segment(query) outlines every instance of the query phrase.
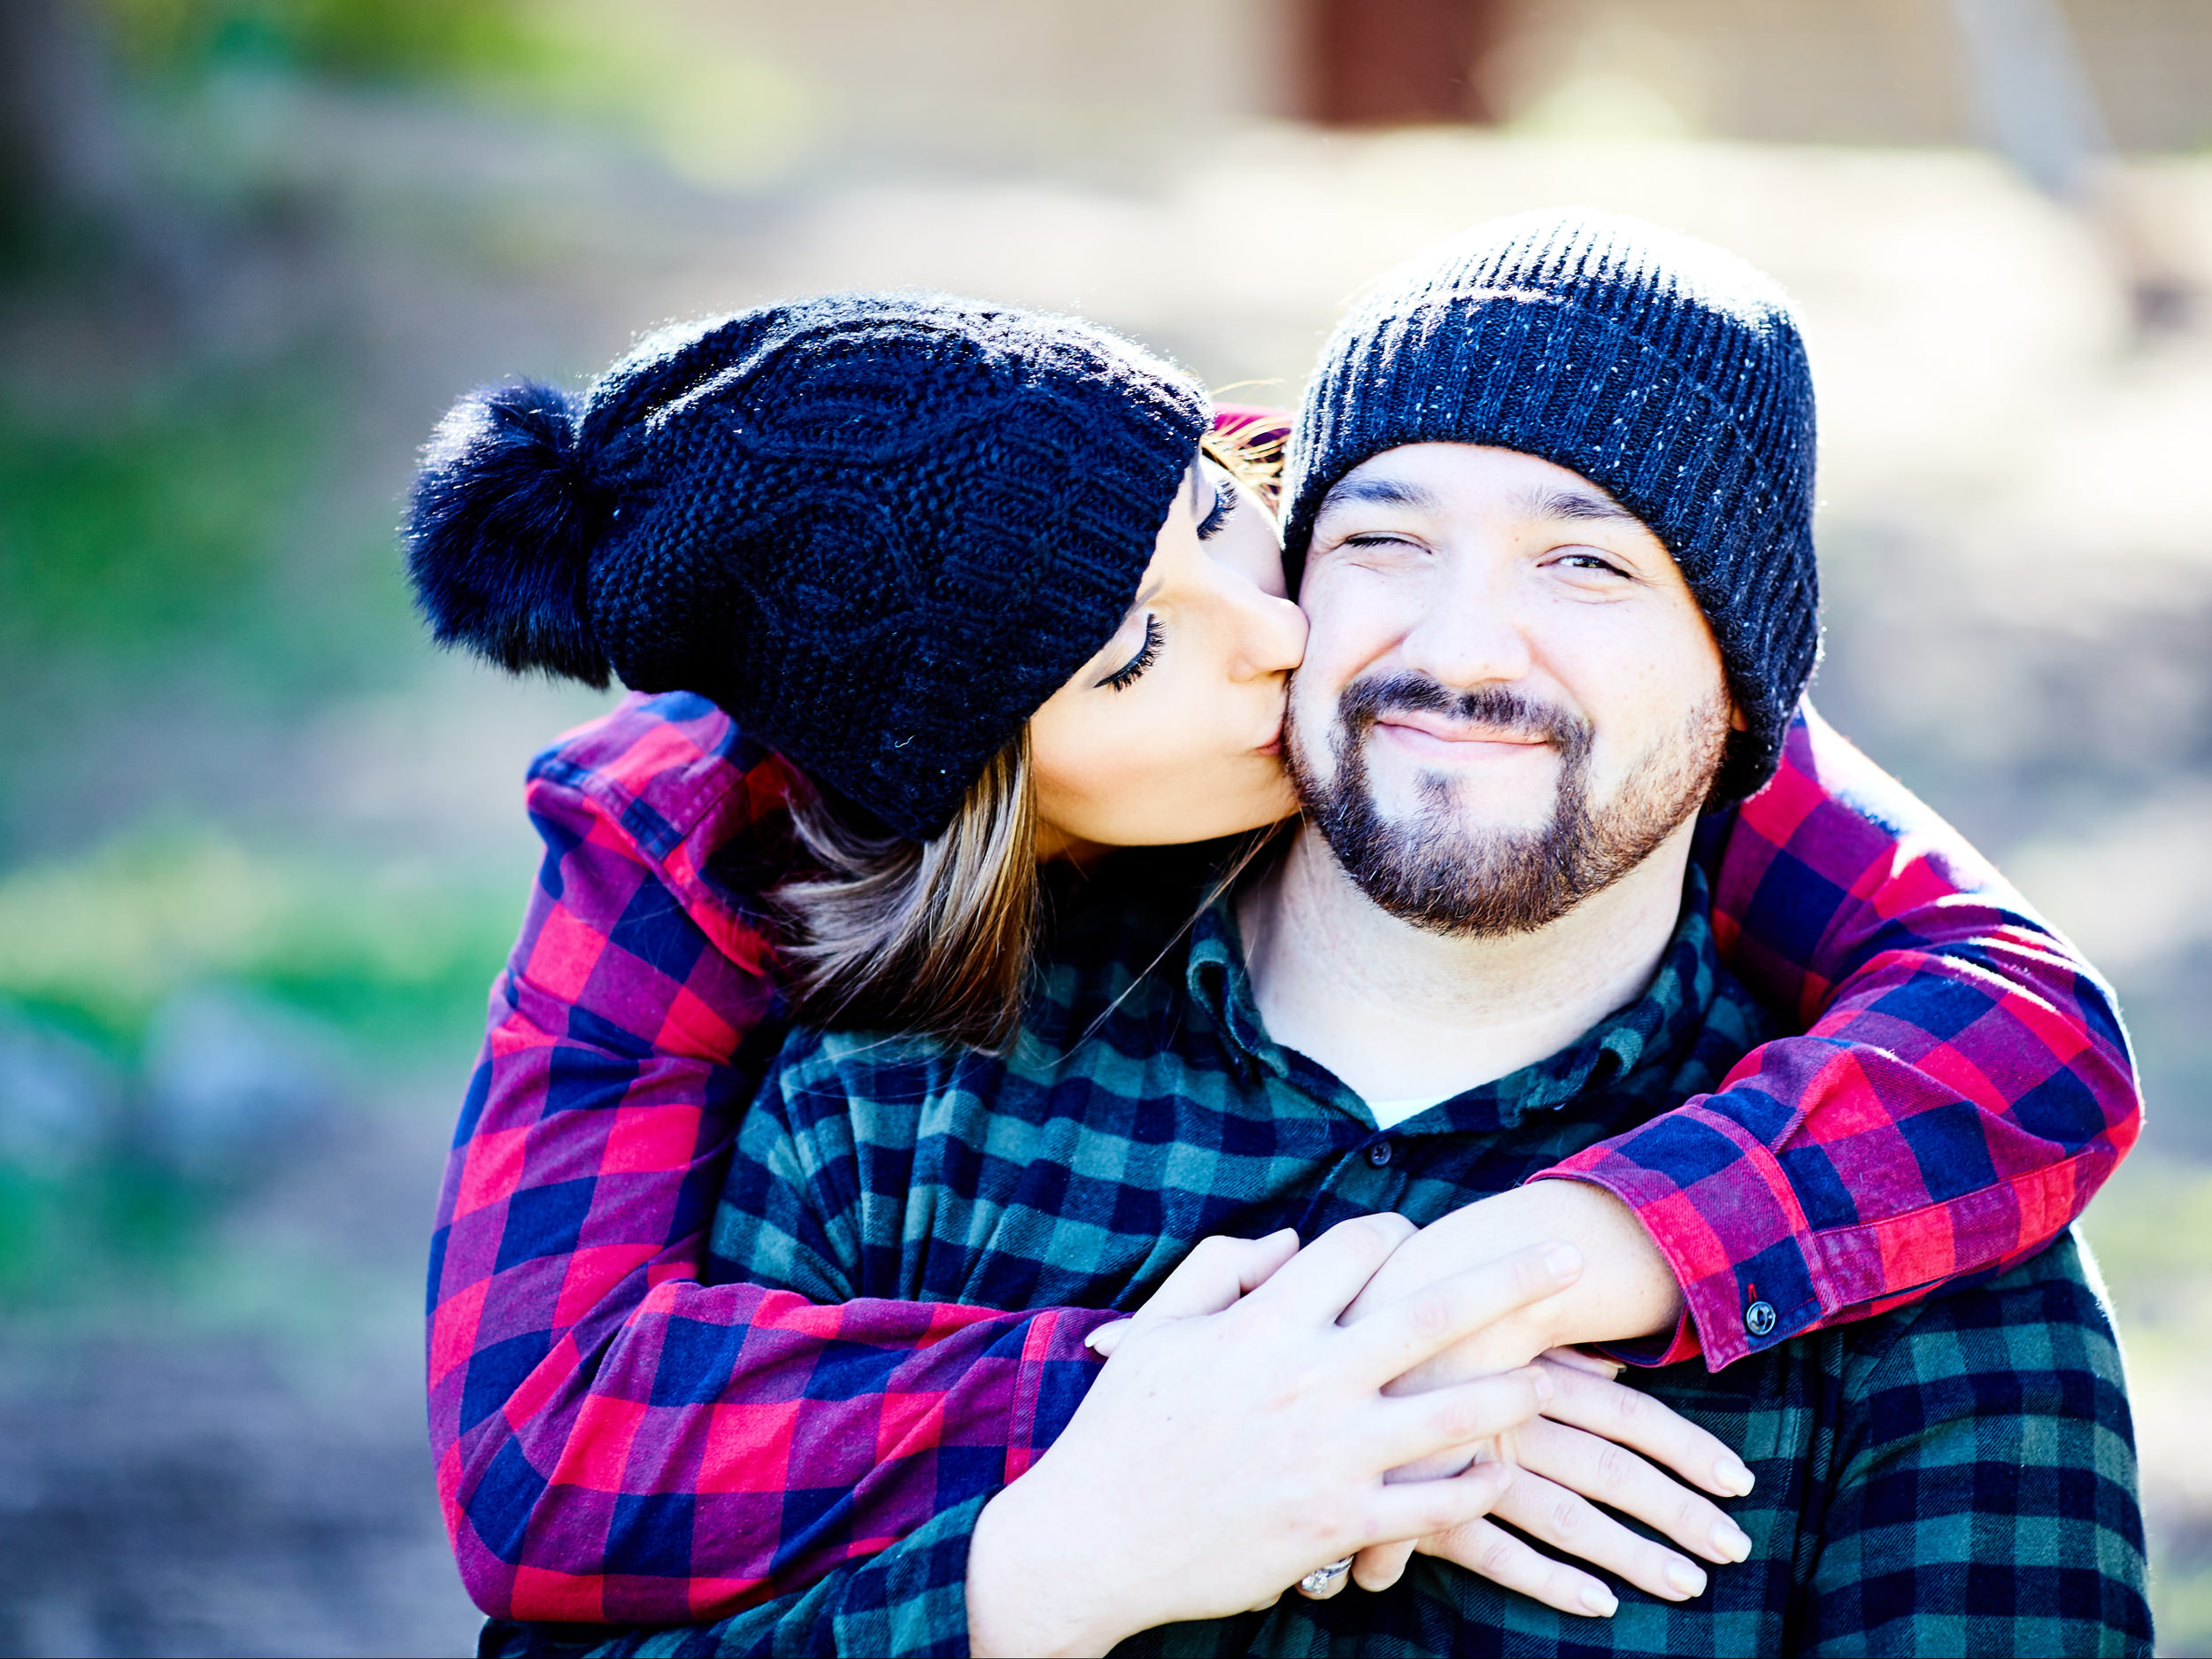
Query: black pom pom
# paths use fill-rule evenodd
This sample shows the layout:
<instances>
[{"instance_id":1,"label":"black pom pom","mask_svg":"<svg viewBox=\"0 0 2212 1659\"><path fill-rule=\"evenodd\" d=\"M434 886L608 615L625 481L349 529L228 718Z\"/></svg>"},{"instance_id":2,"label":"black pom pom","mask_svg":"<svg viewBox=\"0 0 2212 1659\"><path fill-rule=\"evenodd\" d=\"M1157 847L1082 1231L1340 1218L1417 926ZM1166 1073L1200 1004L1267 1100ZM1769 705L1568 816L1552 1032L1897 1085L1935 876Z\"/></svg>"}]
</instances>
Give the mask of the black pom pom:
<instances>
[{"instance_id":1,"label":"black pom pom","mask_svg":"<svg viewBox=\"0 0 2212 1659\"><path fill-rule=\"evenodd\" d=\"M527 382L479 390L455 405L431 437L412 492L402 534L418 604L441 644L464 646L511 671L542 670L605 687L611 667L590 622L586 582L597 516L578 444L576 411L568 396L549 386Z\"/></svg>"}]
</instances>

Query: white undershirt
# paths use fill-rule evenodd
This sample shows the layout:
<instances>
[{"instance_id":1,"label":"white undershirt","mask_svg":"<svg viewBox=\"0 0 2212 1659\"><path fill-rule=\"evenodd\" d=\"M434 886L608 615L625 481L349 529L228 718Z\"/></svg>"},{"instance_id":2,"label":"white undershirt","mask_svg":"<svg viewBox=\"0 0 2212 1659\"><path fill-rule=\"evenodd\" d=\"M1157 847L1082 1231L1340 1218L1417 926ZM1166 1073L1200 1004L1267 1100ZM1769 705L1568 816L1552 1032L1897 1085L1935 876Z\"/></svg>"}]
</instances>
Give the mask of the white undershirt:
<instances>
[{"instance_id":1,"label":"white undershirt","mask_svg":"<svg viewBox=\"0 0 2212 1659\"><path fill-rule=\"evenodd\" d=\"M1366 1103L1378 1128L1387 1130L1419 1113L1453 1097L1463 1091L1453 1090L1438 1094L1426 1095L1387 1100L1370 1100Z\"/></svg>"}]
</instances>

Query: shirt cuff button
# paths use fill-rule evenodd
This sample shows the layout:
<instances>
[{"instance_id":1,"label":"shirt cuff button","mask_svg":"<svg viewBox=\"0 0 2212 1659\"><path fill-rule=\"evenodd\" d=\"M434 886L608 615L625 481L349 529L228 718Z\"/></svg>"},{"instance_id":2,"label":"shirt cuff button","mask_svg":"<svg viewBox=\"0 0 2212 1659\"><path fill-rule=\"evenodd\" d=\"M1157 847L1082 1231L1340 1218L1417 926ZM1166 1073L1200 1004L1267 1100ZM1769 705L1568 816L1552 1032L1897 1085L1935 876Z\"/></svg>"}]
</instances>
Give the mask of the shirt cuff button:
<instances>
[{"instance_id":1,"label":"shirt cuff button","mask_svg":"<svg viewBox=\"0 0 2212 1659\"><path fill-rule=\"evenodd\" d=\"M1366 1157L1371 1166L1379 1169L1388 1165L1391 1158L1391 1149L1388 1141L1378 1141L1367 1147Z\"/></svg>"},{"instance_id":2,"label":"shirt cuff button","mask_svg":"<svg viewBox=\"0 0 2212 1659\"><path fill-rule=\"evenodd\" d=\"M1746 1309L1744 1322L1746 1330L1753 1338L1763 1338L1774 1331L1777 1317L1776 1311L1770 1303L1762 1300L1752 1302Z\"/></svg>"}]
</instances>

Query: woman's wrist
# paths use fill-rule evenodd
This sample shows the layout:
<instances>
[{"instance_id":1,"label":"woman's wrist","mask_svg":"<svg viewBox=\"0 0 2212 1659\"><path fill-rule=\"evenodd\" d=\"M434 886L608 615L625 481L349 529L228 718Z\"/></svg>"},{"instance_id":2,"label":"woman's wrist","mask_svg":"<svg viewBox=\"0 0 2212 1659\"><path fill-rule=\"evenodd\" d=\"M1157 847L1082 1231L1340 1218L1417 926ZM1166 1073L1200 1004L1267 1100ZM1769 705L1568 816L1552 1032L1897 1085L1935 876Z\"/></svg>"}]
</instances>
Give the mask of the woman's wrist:
<instances>
[{"instance_id":1,"label":"woman's wrist","mask_svg":"<svg viewBox=\"0 0 2212 1659\"><path fill-rule=\"evenodd\" d=\"M1526 1207L1536 1230L1560 1228L1560 1234L1582 1249L1589 1266L1580 1282L1550 1302L1546 1348L1592 1343L1635 1341L1673 1331L1687 1305L1672 1265L1637 1213L1608 1189L1580 1180L1545 1178L1503 1195Z\"/></svg>"},{"instance_id":2,"label":"woman's wrist","mask_svg":"<svg viewBox=\"0 0 2212 1659\"><path fill-rule=\"evenodd\" d=\"M966 1588L971 1653L978 1659L1105 1654L1125 1632L1114 1628L1112 1609L1099 1594L1108 1568L1095 1557L1086 1561L1073 1546L1067 1504L1059 1497L1044 1461L984 1505L971 1537Z\"/></svg>"},{"instance_id":3,"label":"woman's wrist","mask_svg":"<svg viewBox=\"0 0 2212 1659\"><path fill-rule=\"evenodd\" d=\"M1561 1239L1578 1247L1586 1265L1582 1277L1568 1290L1521 1309L1407 1375L1391 1392L1418 1392L1476 1375L1517 1368L1550 1348L1590 1343L1632 1341L1674 1329L1685 1304L1670 1265L1635 1213L1607 1190L1574 1180L1544 1180L1465 1206L1404 1243L1353 1306L1353 1317L1429 1282L1535 1243Z\"/></svg>"}]
</instances>

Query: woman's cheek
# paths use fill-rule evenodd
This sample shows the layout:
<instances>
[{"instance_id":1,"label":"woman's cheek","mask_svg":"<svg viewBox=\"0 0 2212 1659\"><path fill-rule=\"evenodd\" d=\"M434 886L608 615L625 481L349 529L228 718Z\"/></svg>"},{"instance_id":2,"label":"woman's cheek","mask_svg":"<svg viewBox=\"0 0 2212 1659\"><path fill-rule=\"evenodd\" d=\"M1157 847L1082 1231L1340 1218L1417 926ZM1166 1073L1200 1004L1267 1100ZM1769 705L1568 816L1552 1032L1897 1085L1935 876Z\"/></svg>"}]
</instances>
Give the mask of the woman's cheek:
<instances>
[{"instance_id":1,"label":"woman's cheek","mask_svg":"<svg viewBox=\"0 0 2212 1659\"><path fill-rule=\"evenodd\" d=\"M1040 809L1060 828L1086 838L1122 845L1141 839L1144 828L1171 807L1180 780L1174 757L1160 753L1160 739L1150 722L1132 718L1137 711L1127 707L1099 711L1101 717L1082 722L1079 730L1058 726L1043 734L1033 753L1038 776Z\"/></svg>"},{"instance_id":2,"label":"woman's cheek","mask_svg":"<svg viewBox=\"0 0 2212 1659\"><path fill-rule=\"evenodd\" d=\"M1202 780L1193 776L1186 730L1155 721L1128 736L1131 740L1121 745L1098 779L1096 795L1098 809L1115 817L1124 842L1141 843L1163 837L1171 841L1187 838L1181 830Z\"/></svg>"}]
</instances>

